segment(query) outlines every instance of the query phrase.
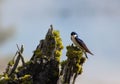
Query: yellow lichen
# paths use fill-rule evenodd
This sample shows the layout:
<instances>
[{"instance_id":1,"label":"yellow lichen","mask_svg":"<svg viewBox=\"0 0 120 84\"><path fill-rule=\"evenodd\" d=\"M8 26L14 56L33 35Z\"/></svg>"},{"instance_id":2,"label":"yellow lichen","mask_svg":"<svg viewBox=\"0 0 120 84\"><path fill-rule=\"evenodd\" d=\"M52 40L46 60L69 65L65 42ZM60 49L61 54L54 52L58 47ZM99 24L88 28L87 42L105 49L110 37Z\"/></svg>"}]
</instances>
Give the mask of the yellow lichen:
<instances>
[{"instance_id":1,"label":"yellow lichen","mask_svg":"<svg viewBox=\"0 0 120 84\"><path fill-rule=\"evenodd\" d=\"M36 49L34 52L34 53L37 57L41 57L42 54L40 49Z\"/></svg>"},{"instance_id":2,"label":"yellow lichen","mask_svg":"<svg viewBox=\"0 0 120 84\"><path fill-rule=\"evenodd\" d=\"M55 30L54 29L53 34L55 39L56 45L56 49L54 53L55 57L55 58L59 63L60 61L60 57L62 54L63 45L62 40L60 36L60 35L59 31Z\"/></svg>"},{"instance_id":3,"label":"yellow lichen","mask_svg":"<svg viewBox=\"0 0 120 84\"><path fill-rule=\"evenodd\" d=\"M67 46L66 49L67 47L67 51L66 56L70 59L76 58L80 59L82 57L83 53L81 50L76 47L72 46Z\"/></svg>"},{"instance_id":4,"label":"yellow lichen","mask_svg":"<svg viewBox=\"0 0 120 84\"><path fill-rule=\"evenodd\" d=\"M27 74L28 75L24 75L24 76L19 78L20 80L21 81L23 82L20 84L33 84L33 81L31 79L31 75Z\"/></svg>"},{"instance_id":5,"label":"yellow lichen","mask_svg":"<svg viewBox=\"0 0 120 84\"><path fill-rule=\"evenodd\" d=\"M56 48L60 50L61 50L65 47L63 47L62 39L61 39L59 31L55 30L54 29L53 34L55 38L56 44Z\"/></svg>"},{"instance_id":6,"label":"yellow lichen","mask_svg":"<svg viewBox=\"0 0 120 84\"><path fill-rule=\"evenodd\" d=\"M86 59L87 58L83 57L83 53L82 50L81 50L75 46L71 45L70 47L70 45L66 47L67 49L67 51L66 56L67 56L69 61L70 61L74 68L73 72L74 70L74 74L75 73L81 74L82 72L82 66Z\"/></svg>"}]
</instances>

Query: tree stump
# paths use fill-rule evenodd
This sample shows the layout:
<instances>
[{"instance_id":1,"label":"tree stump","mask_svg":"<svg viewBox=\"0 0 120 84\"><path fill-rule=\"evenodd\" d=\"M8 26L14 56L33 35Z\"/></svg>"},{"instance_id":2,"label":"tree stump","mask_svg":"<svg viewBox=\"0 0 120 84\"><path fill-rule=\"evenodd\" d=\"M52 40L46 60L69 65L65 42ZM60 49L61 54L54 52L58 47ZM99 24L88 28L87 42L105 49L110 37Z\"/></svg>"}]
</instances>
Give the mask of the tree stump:
<instances>
[{"instance_id":1,"label":"tree stump","mask_svg":"<svg viewBox=\"0 0 120 84\"><path fill-rule=\"evenodd\" d=\"M13 65L8 64L9 66L8 68L7 66L7 71L2 75L0 75L0 84L75 84L75 80L79 74L80 75L82 73L82 69L83 63L84 63L86 58L84 57L83 56L83 52L78 48L76 46L70 45L66 47L67 49L67 54L66 52L67 59L61 62L60 59L62 52L63 46L59 31L53 30L53 29L52 25L51 25L45 37L45 39L40 40L40 42L35 50L34 49L33 55L29 61L24 63L22 66L15 67L10 69L9 67L12 66L16 65L14 62ZM22 56L21 49L20 51L19 49L18 54L19 60L20 58L19 54L20 55ZM16 60L18 60L17 58Z\"/></svg>"}]
</instances>

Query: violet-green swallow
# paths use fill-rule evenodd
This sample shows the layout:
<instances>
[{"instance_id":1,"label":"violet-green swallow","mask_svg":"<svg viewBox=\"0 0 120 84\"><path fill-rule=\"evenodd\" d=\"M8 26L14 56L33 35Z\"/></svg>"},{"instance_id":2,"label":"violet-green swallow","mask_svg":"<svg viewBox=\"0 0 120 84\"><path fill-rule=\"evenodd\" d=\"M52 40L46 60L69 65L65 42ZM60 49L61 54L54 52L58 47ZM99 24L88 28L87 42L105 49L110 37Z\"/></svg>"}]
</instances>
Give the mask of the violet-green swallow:
<instances>
[{"instance_id":1,"label":"violet-green swallow","mask_svg":"<svg viewBox=\"0 0 120 84\"><path fill-rule=\"evenodd\" d=\"M72 32L71 35L71 39L75 45L83 51L86 57L87 58L88 58L86 52L92 55L94 54L89 50L84 42L79 38L77 33L76 32Z\"/></svg>"}]
</instances>

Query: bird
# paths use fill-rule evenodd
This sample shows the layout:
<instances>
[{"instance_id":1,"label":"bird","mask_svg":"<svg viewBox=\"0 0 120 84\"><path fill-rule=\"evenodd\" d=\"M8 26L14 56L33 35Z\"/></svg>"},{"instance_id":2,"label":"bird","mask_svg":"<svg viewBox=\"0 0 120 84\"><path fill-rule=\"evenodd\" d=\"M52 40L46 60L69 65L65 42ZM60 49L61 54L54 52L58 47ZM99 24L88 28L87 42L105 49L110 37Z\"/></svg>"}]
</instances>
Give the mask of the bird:
<instances>
[{"instance_id":1,"label":"bird","mask_svg":"<svg viewBox=\"0 0 120 84\"><path fill-rule=\"evenodd\" d=\"M83 51L86 57L87 58L88 58L87 53L92 54L90 55L94 55L88 48L84 42L85 41L83 41L79 38L77 33L75 32L71 32L71 40L73 41L73 45L74 44Z\"/></svg>"}]
</instances>

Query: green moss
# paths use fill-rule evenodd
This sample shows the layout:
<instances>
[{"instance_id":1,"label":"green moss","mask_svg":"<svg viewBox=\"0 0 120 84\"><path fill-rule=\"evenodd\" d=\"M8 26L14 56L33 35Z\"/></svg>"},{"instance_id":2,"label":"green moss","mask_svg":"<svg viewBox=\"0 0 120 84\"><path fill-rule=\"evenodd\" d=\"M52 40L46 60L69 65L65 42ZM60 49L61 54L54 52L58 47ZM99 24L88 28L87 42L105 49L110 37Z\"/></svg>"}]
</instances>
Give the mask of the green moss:
<instances>
[{"instance_id":1,"label":"green moss","mask_svg":"<svg viewBox=\"0 0 120 84\"><path fill-rule=\"evenodd\" d=\"M17 72L21 71L21 70L25 68L23 66L19 66L17 69Z\"/></svg>"},{"instance_id":2,"label":"green moss","mask_svg":"<svg viewBox=\"0 0 120 84\"><path fill-rule=\"evenodd\" d=\"M58 30L54 30L53 33L55 37L59 37L60 35L60 34Z\"/></svg>"},{"instance_id":3,"label":"green moss","mask_svg":"<svg viewBox=\"0 0 120 84\"><path fill-rule=\"evenodd\" d=\"M79 73L81 70L82 66L77 63L75 67L75 72Z\"/></svg>"},{"instance_id":4,"label":"green moss","mask_svg":"<svg viewBox=\"0 0 120 84\"><path fill-rule=\"evenodd\" d=\"M61 39L59 31L55 30L54 29L53 34L55 39L56 45L56 51L54 52L55 58L59 63L60 61L60 57L62 54L62 50L64 47L63 46L62 39Z\"/></svg>"},{"instance_id":5,"label":"green moss","mask_svg":"<svg viewBox=\"0 0 120 84\"><path fill-rule=\"evenodd\" d=\"M79 64L83 65L81 64L85 63L86 59L87 58L83 57L80 59L80 63Z\"/></svg>"},{"instance_id":6,"label":"green moss","mask_svg":"<svg viewBox=\"0 0 120 84\"><path fill-rule=\"evenodd\" d=\"M83 57L83 53L80 49L75 46L71 45L70 47L70 45L66 47L67 49L66 57L67 56L68 57L67 61L68 59L70 63L71 63L74 68L74 71L73 69L74 73L76 73L81 74L82 72L82 66L86 59L87 58ZM63 64L64 66L64 61Z\"/></svg>"},{"instance_id":7,"label":"green moss","mask_svg":"<svg viewBox=\"0 0 120 84\"><path fill-rule=\"evenodd\" d=\"M58 50L62 50L64 47L63 46L62 39L61 39L59 31L55 30L54 29L53 34L55 38L56 43L56 47Z\"/></svg>"},{"instance_id":8,"label":"green moss","mask_svg":"<svg viewBox=\"0 0 120 84\"><path fill-rule=\"evenodd\" d=\"M22 83L20 84L33 84L33 82L31 78L31 75L27 74L28 75L24 75L24 76L19 78Z\"/></svg>"},{"instance_id":9,"label":"green moss","mask_svg":"<svg viewBox=\"0 0 120 84\"><path fill-rule=\"evenodd\" d=\"M58 50L57 49L54 53L56 57L60 57L62 54L62 52Z\"/></svg>"},{"instance_id":10,"label":"green moss","mask_svg":"<svg viewBox=\"0 0 120 84\"><path fill-rule=\"evenodd\" d=\"M26 80L31 78L31 75L27 74L28 75L25 75L19 79L23 80Z\"/></svg>"},{"instance_id":11,"label":"green moss","mask_svg":"<svg viewBox=\"0 0 120 84\"><path fill-rule=\"evenodd\" d=\"M55 57L55 60L60 63L60 57Z\"/></svg>"},{"instance_id":12,"label":"green moss","mask_svg":"<svg viewBox=\"0 0 120 84\"><path fill-rule=\"evenodd\" d=\"M36 49L34 52L34 53L39 59L42 55L41 50L40 49Z\"/></svg>"},{"instance_id":13,"label":"green moss","mask_svg":"<svg viewBox=\"0 0 120 84\"><path fill-rule=\"evenodd\" d=\"M82 66L81 68L78 72L79 75L82 74L83 70Z\"/></svg>"},{"instance_id":14,"label":"green moss","mask_svg":"<svg viewBox=\"0 0 120 84\"><path fill-rule=\"evenodd\" d=\"M7 74L5 74L1 76L0 79L0 84L9 84L7 83L11 80L10 79Z\"/></svg>"},{"instance_id":15,"label":"green moss","mask_svg":"<svg viewBox=\"0 0 120 84\"><path fill-rule=\"evenodd\" d=\"M14 64L14 60L10 60L8 64L9 66L13 66Z\"/></svg>"},{"instance_id":16,"label":"green moss","mask_svg":"<svg viewBox=\"0 0 120 84\"><path fill-rule=\"evenodd\" d=\"M66 57L67 55L68 59L72 59L75 58L80 59L82 57L83 53L81 50L76 47L72 46L68 46L66 47L67 49Z\"/></svg>"}]
</instances>

